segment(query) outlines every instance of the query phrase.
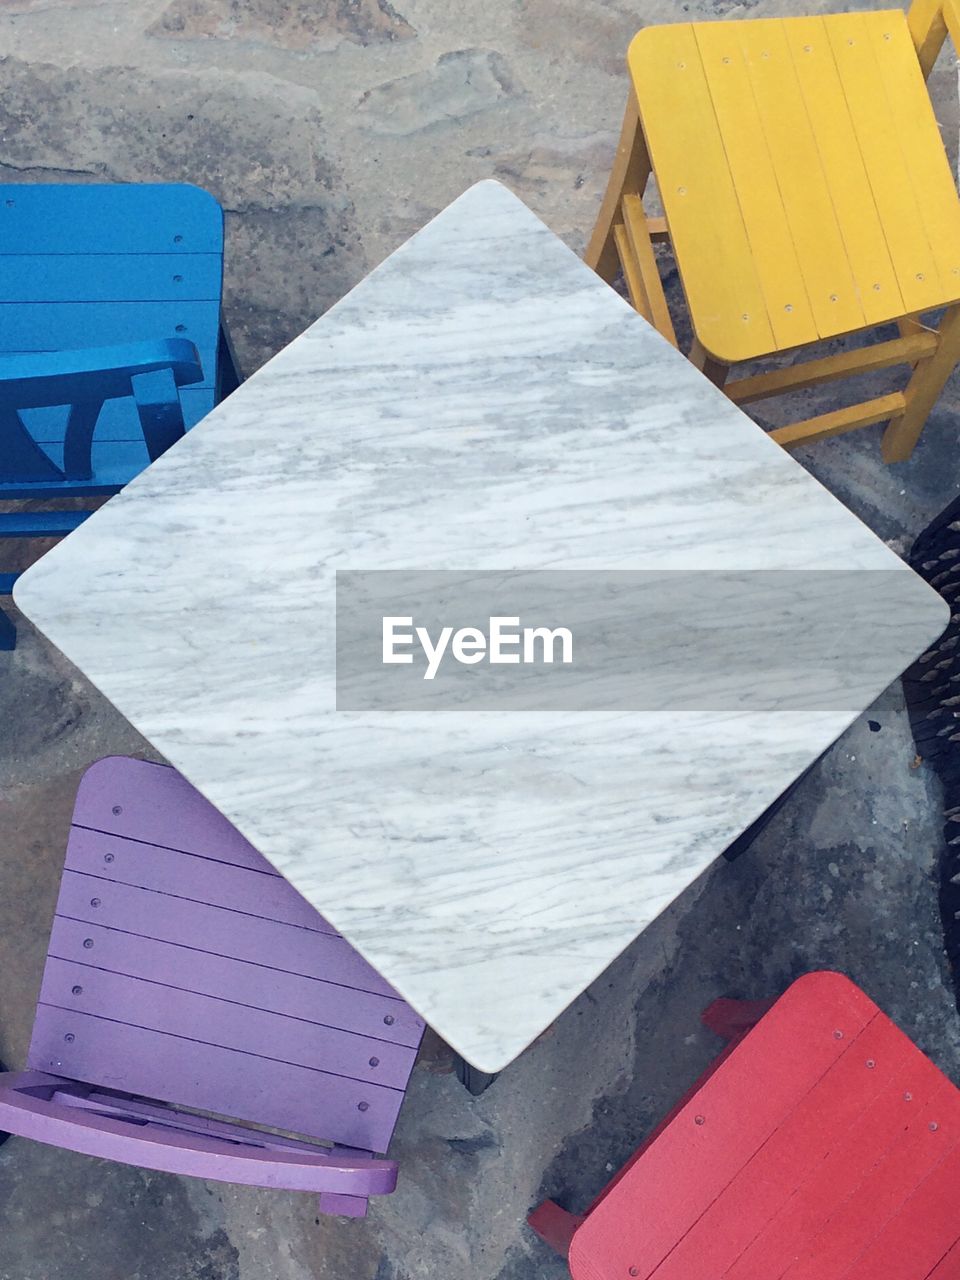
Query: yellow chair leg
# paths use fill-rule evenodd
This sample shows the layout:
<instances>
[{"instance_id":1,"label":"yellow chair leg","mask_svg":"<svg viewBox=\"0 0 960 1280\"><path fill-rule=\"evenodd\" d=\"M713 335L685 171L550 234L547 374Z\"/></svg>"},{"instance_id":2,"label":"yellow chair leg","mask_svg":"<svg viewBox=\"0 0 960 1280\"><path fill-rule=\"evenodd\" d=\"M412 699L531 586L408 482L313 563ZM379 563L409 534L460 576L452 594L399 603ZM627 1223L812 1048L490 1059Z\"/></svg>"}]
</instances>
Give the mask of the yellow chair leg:
<instances>
[{"instance_id":1,"label":"yellow chair leg","mask_svg":"<svg viewBox=\"0 0 960 1280\"><path fill-rule=\"evenodd\" d=\"M916 367L904 392L906 406L902 416L891 422L884 434L882 442L882 457L888 463L904 461L909 458L931 411L960 357L960 305L954 305L945 311L938 333L938 346L936 352Z\"/></svg>"},{"instance_id":2,"label":"yellow chair leg","mask_svg":"<svg viewBox=\"0 0 960 1280\"><path fill-rule=\"evenodd\" d=\"M614 226L623 220L620 214L621 201L624 194L642 195L650 175L651 165L640 126L636 100L632 92L629 98L616 154L608 183L596 224L584 257L585 263L609 284L615 279L620 267L614 236Z\"/></svg>"},{"instance_id":3,"label":"yellow chair leg","mask_svg":"<svg viewBox=\"0 0 960 1280\"><path fill-rule=\"evenodd\" d=\"M694 338L689 355L690 361L712 382L719 388L723 388L729 372L729 366L718 361L707 352L698 339Z\"/></svg>"}]
</instances>

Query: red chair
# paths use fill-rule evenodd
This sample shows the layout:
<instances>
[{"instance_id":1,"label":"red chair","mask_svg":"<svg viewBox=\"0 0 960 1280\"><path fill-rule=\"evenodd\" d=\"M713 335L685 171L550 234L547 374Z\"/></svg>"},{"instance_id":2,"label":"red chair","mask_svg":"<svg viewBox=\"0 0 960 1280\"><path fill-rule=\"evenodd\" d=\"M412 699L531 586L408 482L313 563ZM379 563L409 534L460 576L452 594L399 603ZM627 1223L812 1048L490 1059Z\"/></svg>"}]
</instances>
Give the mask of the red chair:
<instances>
[{"instance_id":1,"label":"red chair","mask_svg":"<svg viewBox=\"0 0 960 1280\"><path fill-rule=\"evenodd\" d=\"M574 1280L956 1280L960 1275L960 1092L856 986L837 973L817 972L798 979L776 1002L715 1001L703 1014L706 1025L732 1042L581 1217L547 1201L527 1221L544 1240L567 1257Z\"/></svg>"}]
</instances>

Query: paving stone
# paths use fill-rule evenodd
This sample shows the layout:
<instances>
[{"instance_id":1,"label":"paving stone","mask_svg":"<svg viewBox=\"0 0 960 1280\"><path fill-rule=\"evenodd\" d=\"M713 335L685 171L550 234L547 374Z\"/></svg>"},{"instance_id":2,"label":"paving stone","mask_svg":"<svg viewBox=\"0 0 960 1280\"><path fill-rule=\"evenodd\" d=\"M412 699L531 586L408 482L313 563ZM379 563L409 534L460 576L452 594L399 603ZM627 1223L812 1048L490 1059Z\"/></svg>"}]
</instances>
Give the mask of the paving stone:
<instances>
[{"instance_id":1,"label":"paving stone","mask_svg":"<svg viewBox=\"0 0 960 1280\"><path fill-rule=\"evenodd\" d=\"M175 0L149 29L147 34L182 39L213 38L264 43L296 51L333 49L344 39L363 45L409 39L417 34L387 0L257 0Z\"/></svg>"},{"instance_id":2,"label":"paving stone","mask_svg":"<svg viewBox=\"0 0 960 1280\"><path fill-rule=\"evenodd\" d=\"M383 134L410 134L441 122L459 121L491 108L515 90L506 60L497 52L472 49L464 49L443 54L432 68L377 85L364 93L357 104L358 116L372 132Z\"/></svg>"}]
</instances>

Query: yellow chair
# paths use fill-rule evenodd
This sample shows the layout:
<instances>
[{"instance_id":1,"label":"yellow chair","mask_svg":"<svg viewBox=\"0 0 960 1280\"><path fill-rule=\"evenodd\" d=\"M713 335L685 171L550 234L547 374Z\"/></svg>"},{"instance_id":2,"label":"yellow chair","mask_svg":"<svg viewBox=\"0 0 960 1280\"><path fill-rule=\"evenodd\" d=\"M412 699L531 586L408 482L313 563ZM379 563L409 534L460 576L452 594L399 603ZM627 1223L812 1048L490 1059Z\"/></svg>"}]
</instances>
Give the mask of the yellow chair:
<instances>
[{"instance_id":1,"label":"yellow chair","mask_svg":"<svg viewBox=\"0 0 960 1280\"><path fill-rule=\"evenodd\" d=\"M676 345L652 242L671 241L695 336L689 358L739 404L902 363L912 368L905 389L774 430L771 436L787 447L886 420L882 449L886 462L906 460L960 353L960 203L924 81L949 31L960 48L959 0L915 0L908 14L898 10L788 19L738 20L648 27L633 39L627 57L632 87L617 156L586 260L608 283L622 270L632 304ZM726 382L729 367L893 322L901 336ZM646 217L641 198L652 171L656 179L666 218ZM944 308L938 330L922 322L921 315Z\"/></svg>"}]
</instances>

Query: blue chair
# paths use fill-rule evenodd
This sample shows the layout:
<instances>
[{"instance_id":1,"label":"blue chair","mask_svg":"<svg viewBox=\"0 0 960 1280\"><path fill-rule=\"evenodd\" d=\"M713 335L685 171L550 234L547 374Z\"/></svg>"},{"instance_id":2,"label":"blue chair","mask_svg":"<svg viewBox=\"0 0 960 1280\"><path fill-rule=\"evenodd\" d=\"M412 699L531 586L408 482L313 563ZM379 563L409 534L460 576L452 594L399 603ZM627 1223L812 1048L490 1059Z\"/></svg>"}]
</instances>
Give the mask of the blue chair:
<instances>
[{"instance_id":1,"label":"blue chair","mask_svg":"<svg viewBox=\"0 0 960 1280\"><path fill-rule=\"evenodd\" d=\"M116 493L240 383L222 319L223 214L216 200L198 187L166 185L0 185L0 500L94 498ZM81 524L91 510L0 510L0 539L61 536ZM16 637L12 621L0 610L0 649L13 649ZM0 573L0 595L9 594L17 573Z\"/></svg>"}]
</instances>

